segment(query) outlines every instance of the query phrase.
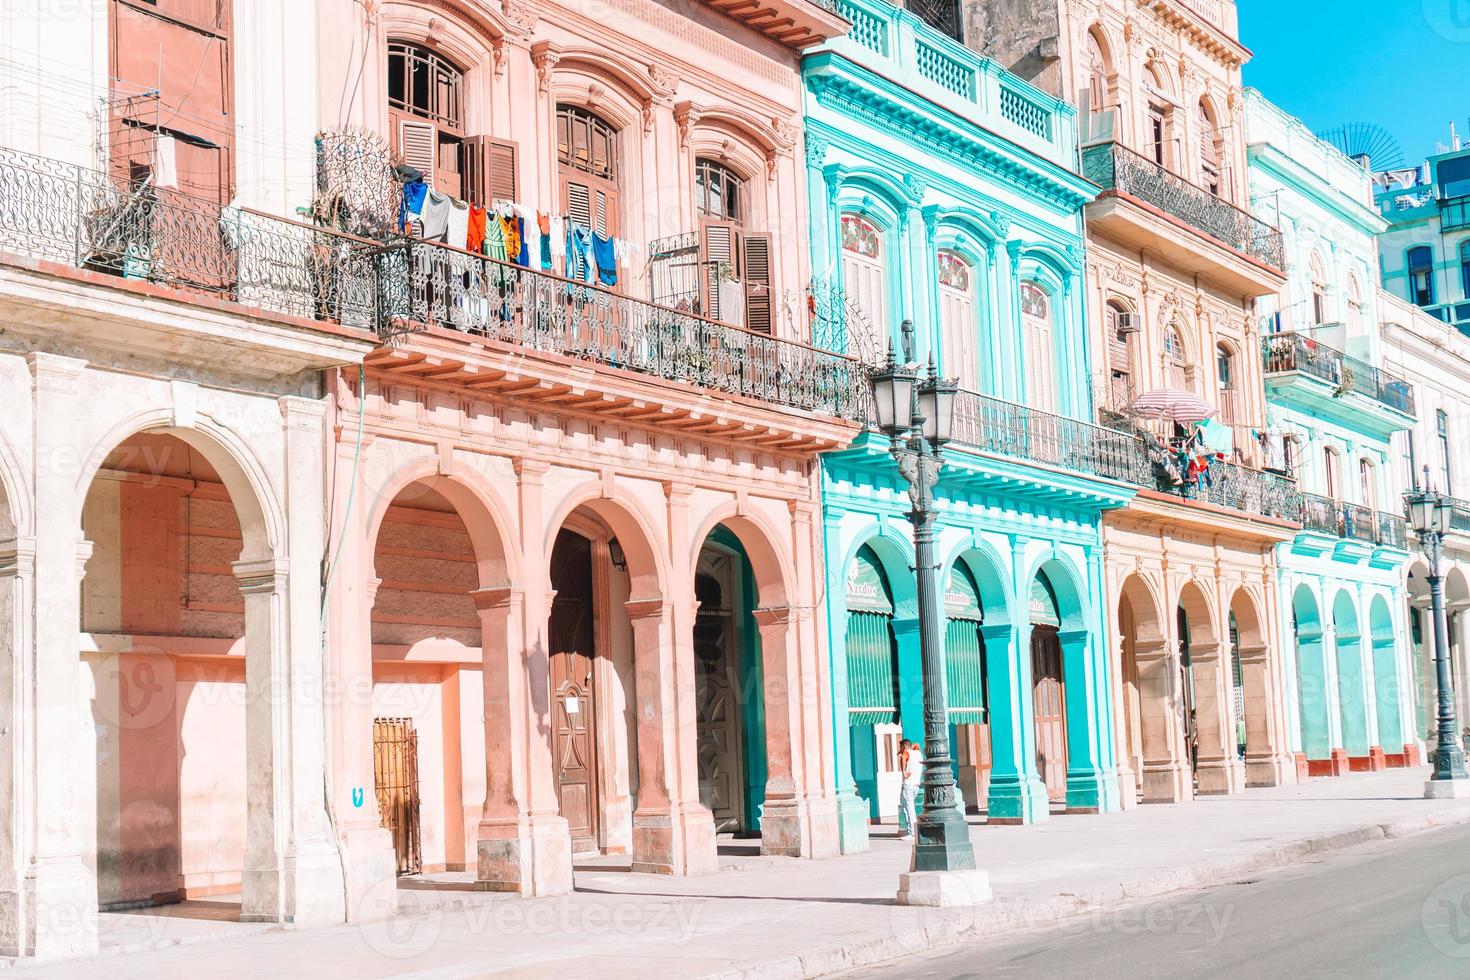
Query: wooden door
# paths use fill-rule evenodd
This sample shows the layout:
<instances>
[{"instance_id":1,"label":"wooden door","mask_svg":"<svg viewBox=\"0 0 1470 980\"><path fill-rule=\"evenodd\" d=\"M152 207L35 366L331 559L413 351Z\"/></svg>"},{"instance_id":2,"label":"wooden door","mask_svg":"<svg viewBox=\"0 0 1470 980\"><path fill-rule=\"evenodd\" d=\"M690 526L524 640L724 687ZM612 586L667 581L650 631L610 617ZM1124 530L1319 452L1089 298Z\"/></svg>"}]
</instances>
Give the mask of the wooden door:
<instances>
[{"instance_id":1,"label":"wooden door","mask_svg":"<svg viewBox=\"0 0 1470 980\"><path fill-rule=\"evenodd\" d=\"M741 716L738 677L735 665L736 639L732 598L731 557L721 554L713 559L700 562L705 567L696 578L696 592L700 602L695 625L696 736L700 800L713 814L717 832L737 833L744 829L744 787L741 746Z\"/></svg>"},{"instance_id":2,"label":"wooden door","mask_svg":"<svg viewBox=\"0 0 1470 980\"><path fill-rule=\"evenodd\" d=\"M1065 702L1061 651L1056 629L1049 627L1032 626L1032 660L1034 707L1037 753L1037 769L1046 784L1049 800L1064 802L1066 797L1067 756Z\"/></svg>"},{"instance_id":3,"label":"wooden door","mask_svg":"<svg viewBox=\"0 0 1470 980\"><path fill-rule=\"evenodd\" d=\"M417 738L412 720L405 718L379 718L374 720L374 750L375 790L383 826L390 831L393 840L399 875L416 874L422 870Z\"/></svg>"},{"instance_id":4,"label":"wooden door","mask_svg":"<svg viewBox=\"0 0 1470 980\"><path fill-rule=\"evenodd\" d=\"M589 540L569 531L559 533L551 560L552 586L556 592L549 621L550 677L553 753L561 815L568 821L575 850L596 850L599 845L599 802L595 745L593 616L591 548Z\"/></svg>"}]
</instances>

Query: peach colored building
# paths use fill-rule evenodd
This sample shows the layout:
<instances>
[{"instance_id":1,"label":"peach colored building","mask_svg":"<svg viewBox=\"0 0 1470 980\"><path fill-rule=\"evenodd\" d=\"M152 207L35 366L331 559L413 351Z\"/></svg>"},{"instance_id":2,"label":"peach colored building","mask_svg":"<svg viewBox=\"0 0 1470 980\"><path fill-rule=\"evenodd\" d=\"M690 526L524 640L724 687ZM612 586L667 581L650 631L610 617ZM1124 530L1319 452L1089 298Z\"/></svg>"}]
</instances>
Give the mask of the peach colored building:
<instances>
[{"instance_id":1,"label":"peach colored building","mask_svg":"<svg viewBox=\"0 0 1470 980\"><path fill-rule=\"evenodd\" d=\"M1158 489L1147 488L1104 520L1107 602L1111 610L1120 785L1124 801L1174 801L1294 780L1282 681L1283 630L1276 601L1276 547L1294 536L1300 506L1292 483L1257 469L1265 460L1252 432L1266 425L1256 298L1279 292L1285 281L1281 234L1248 214L1241 66L1251 54L1239 41L1233 0L1111 0L1090 6L1045 0L978 0L967 5L971 38L1013 70L1077 102L1083 114L1082 172L1103 191L1087 208L1089 317L1100 361L1095 398L1105 420L1121 425L1138 423L1166 442L1173 426L1130 416L1127 409L1139 394L1169 390L1197 396L1213 406L1224 435L1226 460L1207 485L1165 470L1166 452L1157 453Z\"/></svg>"},{"instance_id":2,"label":"peach colored building","mask_svg":"<svg viewBox=\"0 0 1470 980\"><path fill-rule=\"evenodd\" d=\"M218 5L111 0L62 23L19 21L0 74L0 372L18 397L0 425L0 627L8 656L0 788L14 804L0 823L0 952L55 958L94 950L98 910L238 894L240 918L311 925L387 914L398 872L468 871L465 885L549 895L569 889L574 855L625 854L636 869L683 875L714 869L717 833L759 835L765 852L818 857L837 853L829 689L817 583L823 582L816 455L850 441L857 376L850 360L808 348L798 51L847 25L806 0L764 11L615 0L599 7L461 2L318 3L307 17L276 0ZM386 146L456 197L575 217L617 240L616 283L604 288L430 243L391 238Z\"/></svg>"}]
</instances>

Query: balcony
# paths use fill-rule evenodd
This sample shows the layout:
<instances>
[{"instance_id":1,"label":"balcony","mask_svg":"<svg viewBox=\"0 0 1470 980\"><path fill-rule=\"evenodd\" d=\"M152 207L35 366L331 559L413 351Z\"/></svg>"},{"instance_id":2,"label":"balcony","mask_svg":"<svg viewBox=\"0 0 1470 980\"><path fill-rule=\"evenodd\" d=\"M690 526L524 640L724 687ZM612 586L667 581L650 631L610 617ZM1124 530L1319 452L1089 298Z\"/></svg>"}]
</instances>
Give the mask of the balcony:
<instances>
[{"instance_id":1,"label":"balcony","mask_svg":"<svg viewBox=\"0 0 1470 980\"><path fill-rule=\"evenodd\" d=\"M1294 481L1273 473L1257 470L1231 462L1215 462L1207 477L1190 479L1168 466L1169 450L1159 448L1152 451L1152 483L1156 490L1176 496L1186 502L1207 504L1245 514L1296 522L1300 514L1300 494Z\"/></svg>"},{"instance_id":2,"label":"balcony","mask_svg":"<svg viewBox=\"0 0 1470 980\"><path fill-rule=\"evenodd\" d=\"M1354 426L1363 427L1385 438L1395 431L1409 427L1416 416L1414 392L1411 383L1384 370L1352 357L1300 333L1289 332L1267 336L1263 356L1269 397L1312 412L1349 418Z\"/></svg>"},{"instance_id":3,"label":"balcony","mask_svg":"<svg viewBox=\"0 0 1470 980\"><path fill-rule=\"evenodd\" d=\"M858 363L851 358L709 320L699 316L540 271L501 262L432 242L401 240L380 247L377 254L379 324L384 340L420 330L507 345L518 353L543 353L725 396L743 398L801 412L844 419L855 417L864 402L867 383ZM436 380L494 388L524 386L525 382L478 374L465 362L450 361L433 369Z\"/></svg>"},{"instance_id":4,"label":"balcony","mask_svg":"<svg viewBox=\"0 0 1470 980\"><path fill-rule=\"evenodd\" d=\"M1407 523L1402 515L1379 512L1361 505L1343 502L1312 494L1301 493L1301 522L1305 530L1372 547L1390 548L1402 551L1407 549Z\"/></svg>"},{"instance_id":5,"label":"balcony","mask_svg":"<svg viewBox=\"0 0 1470 980\"><path fill-rule=\"evenodd\" d=\"M1460 196L1441 200L1440 205L1441 232L1455 231L1470 228L1470 196Z\"/></svg>"},{"instance_id":6,"label":"balcony","mask_svg":"<svg viewBox=\"0 0 1470 980\"><path fill-rule=\"evenodd\" d=\"M1103 189L1104 194L1086 208L1089 225L1134 247L1158 249L1168 254L1170 263L1252 296L1276 292L1284 283L1284 247L1281 233L1253 216L1147 158L1111 141L1086 147L1082 151L1082 176ZM1220 247L1206 250L1198 247L1201 238Z\"/></svg>"},{"instance_id":7,"label":"balcony","mask_svg":"<svg viewBox=\"0 0 1470 980\"><path fill-rule=\"evenodd\" d=\"M834 0L705 0L710 7L785 46L799 50L846 33L850 26Z\"/></svg>"},{"instance_id":8,"label":"balcony","mask_svg":"<svg viewBox=\"0 0 1470 980\"><path fill-rule=\"evenodd\" d=\"M1148 480L1149 470L1140 440L1132 434L1044 412L970 391L960 391L956 397L953 443L970 449L1138 486Z\"/></svg>"},{"instance_id":9,"label":"balcony","mask_svg":"<svg viewBox=\"0 0 1470 980\"><path fill-rule=\"evenodd\" d=\"M115 277L185 296L237 304L259 313L371 329L376 325L376 279L373 242L243 208L228 207L58 161L0 147L0 251Z\"/></svg>"}]
</instances>

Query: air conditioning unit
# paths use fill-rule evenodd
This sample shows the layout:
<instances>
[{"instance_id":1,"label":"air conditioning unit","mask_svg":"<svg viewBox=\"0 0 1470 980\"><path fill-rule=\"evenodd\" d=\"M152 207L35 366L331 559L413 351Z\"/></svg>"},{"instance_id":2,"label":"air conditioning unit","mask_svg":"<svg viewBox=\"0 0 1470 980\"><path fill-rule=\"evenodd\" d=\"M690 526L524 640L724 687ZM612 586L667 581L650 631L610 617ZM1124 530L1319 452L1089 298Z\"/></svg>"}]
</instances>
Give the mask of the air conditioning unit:
<instances>
[{"instance_id":1,"label":"air conditioning unit","mask_svg":"<svg viewBox=\"0 0 1470 980\"><path fill-rule=\"evenodd\" d=\"M1142 328L1139 315L1133 312L1117 312L1116 317L1116 330L1121 335L1127 335L1140 332Z\"/></svg>"}]
</instances>

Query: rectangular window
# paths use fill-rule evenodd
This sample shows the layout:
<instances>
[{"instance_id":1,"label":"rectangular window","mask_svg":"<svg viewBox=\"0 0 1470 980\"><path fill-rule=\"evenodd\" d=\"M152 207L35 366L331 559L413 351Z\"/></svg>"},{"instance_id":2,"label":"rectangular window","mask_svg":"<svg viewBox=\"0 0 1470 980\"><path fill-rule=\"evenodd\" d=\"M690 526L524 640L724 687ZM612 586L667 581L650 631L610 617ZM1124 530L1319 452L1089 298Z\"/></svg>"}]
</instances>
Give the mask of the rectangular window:
<instances>
[{"instance_id":1,"label":"rectangular window","mask_svg":"<svg viewBox=\"0 0 1470 980\"><path fill-rule=\"evenodd\" d=\"M1448 421L1446 412L1439 410L1436 415L1437 436L1440 446L1442 463L1440 485L1437 489L1446 494L1453 494L1450 458L1450 442L1448 430Z\"/></svg>"},{"instance_id":2,"label":"rectangular window","mask_svg":"<svg viewBox=\"0 0 1470 980\"><path fill-rule=\"evenodd\" d=\"M1404 458L1407 469L1407 481L1406 486L1413 488L1419 485L1420 478L1416 456L1415 434L1412 428L1405 432L1405 451Z\"/></svg>"}]
</instances>

